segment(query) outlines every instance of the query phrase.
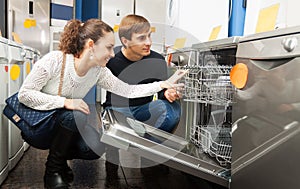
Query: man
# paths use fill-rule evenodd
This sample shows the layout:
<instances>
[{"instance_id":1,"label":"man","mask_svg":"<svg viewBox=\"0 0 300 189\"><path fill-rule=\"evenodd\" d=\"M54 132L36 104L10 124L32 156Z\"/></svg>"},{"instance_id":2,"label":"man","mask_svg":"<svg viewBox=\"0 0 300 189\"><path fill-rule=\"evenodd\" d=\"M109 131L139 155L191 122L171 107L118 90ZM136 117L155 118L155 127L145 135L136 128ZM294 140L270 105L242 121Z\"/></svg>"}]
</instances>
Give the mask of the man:
<instances>
[{"instance_id":1,"label":"man","mask_svg":"<svg viewBox=\"0 0 300 189\"><path fill-rule=\"evenodd\" d=\"M110 59L107 66L112 72L116 76L125 82L132 84L140 84L153 82L163 80L167 78L167 65L163 56L158 53L151 50L152 41L151 38L151 27L149 21L143 17L138 15L126 15L121 21L119 28L119 38L122 44L121 49L116 53L114 58ZM129 99L107 92L106 101L104 104L104 108L112 109L125 115L146 123L167 132L173 132L178 124L181 113L180 104L176 101L180 97L175 88L174 89L163 90L154 97L152 96L134 99ZM106 155L106 158L116 164L118 163L118 154L114 148L108 148ZM114 167L107 160L106 165L108 167ZM110 174L115 171L110 169L106 172ZM118 168L116 165L114 169ZM154 98L158 100L153 100Z\"/></svg>"}]
</instances>

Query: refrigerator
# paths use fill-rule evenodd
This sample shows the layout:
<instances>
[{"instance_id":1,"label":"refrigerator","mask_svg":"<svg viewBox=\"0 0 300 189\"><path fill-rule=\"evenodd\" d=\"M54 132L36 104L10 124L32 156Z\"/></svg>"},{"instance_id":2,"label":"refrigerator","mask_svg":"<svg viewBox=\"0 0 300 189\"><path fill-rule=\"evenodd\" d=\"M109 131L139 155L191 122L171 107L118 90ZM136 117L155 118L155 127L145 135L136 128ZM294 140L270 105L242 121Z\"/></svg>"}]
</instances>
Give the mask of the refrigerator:
<instances>
[{"instance_id":1,"label":"refrigerator","mask_svg":"<svg viewBox=\"0 0 300 189\"><path fill-rule=\"evenodd\" d=\"M13 40L13 32L17 34L24 45L28 46L35 49L39 50L42 55L43 55L49 52L50 42L49 32L50 30L50 0L21 0L23 1L15 0L6 0L6 8L7 16L6 24L7 38Z\"/></svg>"}]
</instances>

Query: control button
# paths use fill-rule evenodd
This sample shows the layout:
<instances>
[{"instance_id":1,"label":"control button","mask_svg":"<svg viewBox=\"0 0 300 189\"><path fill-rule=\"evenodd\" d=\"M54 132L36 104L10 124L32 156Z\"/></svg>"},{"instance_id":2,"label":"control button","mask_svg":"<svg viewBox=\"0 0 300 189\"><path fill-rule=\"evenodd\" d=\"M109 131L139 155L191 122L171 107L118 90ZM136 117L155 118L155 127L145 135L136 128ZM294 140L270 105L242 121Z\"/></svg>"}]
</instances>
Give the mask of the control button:
<instances>
[{"instance_id":1,"label":"control button","mask_svg":"<svg viewBox=\"0 0 300 189\"><path fill-rule=\"evenodd\" d=\"M282 44L284 48L287 52L292 52L294 50L298 43L297 38L293 37L291 38L286 38L282 40Z\"/></svg>"}]
</instances>

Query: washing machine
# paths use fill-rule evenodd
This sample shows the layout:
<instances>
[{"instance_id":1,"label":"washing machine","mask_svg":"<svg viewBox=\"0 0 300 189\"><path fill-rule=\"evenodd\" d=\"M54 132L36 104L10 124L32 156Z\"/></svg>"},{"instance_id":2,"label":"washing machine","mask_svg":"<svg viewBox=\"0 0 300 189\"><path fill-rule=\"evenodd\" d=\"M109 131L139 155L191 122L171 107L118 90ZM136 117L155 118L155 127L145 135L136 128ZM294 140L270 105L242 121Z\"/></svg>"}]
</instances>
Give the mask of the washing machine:
<instances>
[{"instance_id":1,"label":"washing machine","mask_svg":"<svg viewBox=\"0 0 300 189\"><path fill-rule=\"evenodd\" d=\"M5 106L5 99L7 98L8 94L8 67L7 50L8 52L7 45L7 39L0 37L0 80L1 90L2 90L0 94L0 110L1 114L0 119L0 184L4 181L8 174L9 167L8 164L8 120L2 113Z\"/></svg>"},{"instance_id":2,"label":"washing machine","mask_svg":"<svg viewBox=\"0 0 300 189\"><path fill-rule=\"evenodd\" d=\"M19 91L20 86L22 85L23 79L23 72L24 56L25 55L23 47L19 44L13 41L9 40L8 43L8 96L10 96ZM13 123L9 121L8 126L8 142L9 166L9 170L13 169L18 162L21 158L24 153L24 147L23 149L24 142L21 136L21 132L20 131Z\"/></svg>"},{"instance_id":3,"label":"washing machine","mask_svg":"<svg viewBox=\"0 0 300 189\"><path fill-rule=\"evenodd\" d=\"M24 58L23 71L22 69L23 75L23 82L27 76L30 72L33 64L35 53L35 49L28 46L25 46L24 44L23 48L24 52L23 56L24 54ZM24 151L25 151L29 148L29 144L24 141Z\"/></svg>"}]
</instances>

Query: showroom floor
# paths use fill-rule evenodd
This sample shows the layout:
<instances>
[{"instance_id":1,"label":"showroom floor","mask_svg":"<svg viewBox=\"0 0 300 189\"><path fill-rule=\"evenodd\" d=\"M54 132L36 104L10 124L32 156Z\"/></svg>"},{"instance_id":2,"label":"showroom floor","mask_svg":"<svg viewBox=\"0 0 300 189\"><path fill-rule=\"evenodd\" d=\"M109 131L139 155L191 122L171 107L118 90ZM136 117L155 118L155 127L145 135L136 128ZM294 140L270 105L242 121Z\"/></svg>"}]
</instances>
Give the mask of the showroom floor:
<instances>
[{"instance_id":1,"label":"showroom floor","mask_svg":"<svg viewBox=\"0 0 300 189\"><path fill-rule=\"evenodd\" d=\"M103 158L96 160L73 160L70 165L75 175L74 181L71 186L71 188L85 189L92 188L107 189L105 188L118 189L129 188L152 189L188 189L192 188L211 189L219 189L220 187L206 181L184 173L180 171L170 168L166 172L166 168L158 168L161 166L146 168L147 171L143 171L139 168L135 168L123 167L118 169L118 178L112 180L106 179L105 162ZM25 153L21 160L14 169L10 172L8 177L1 186L1 189L38 189L43 188L43 176L45 168L45 163L48 151L44 150L38 150L32 147L30 147ZM134 154L130 154L125 151L120 151L121 164L137 164L140 158Z\"/></svg>"}]
</instances>

